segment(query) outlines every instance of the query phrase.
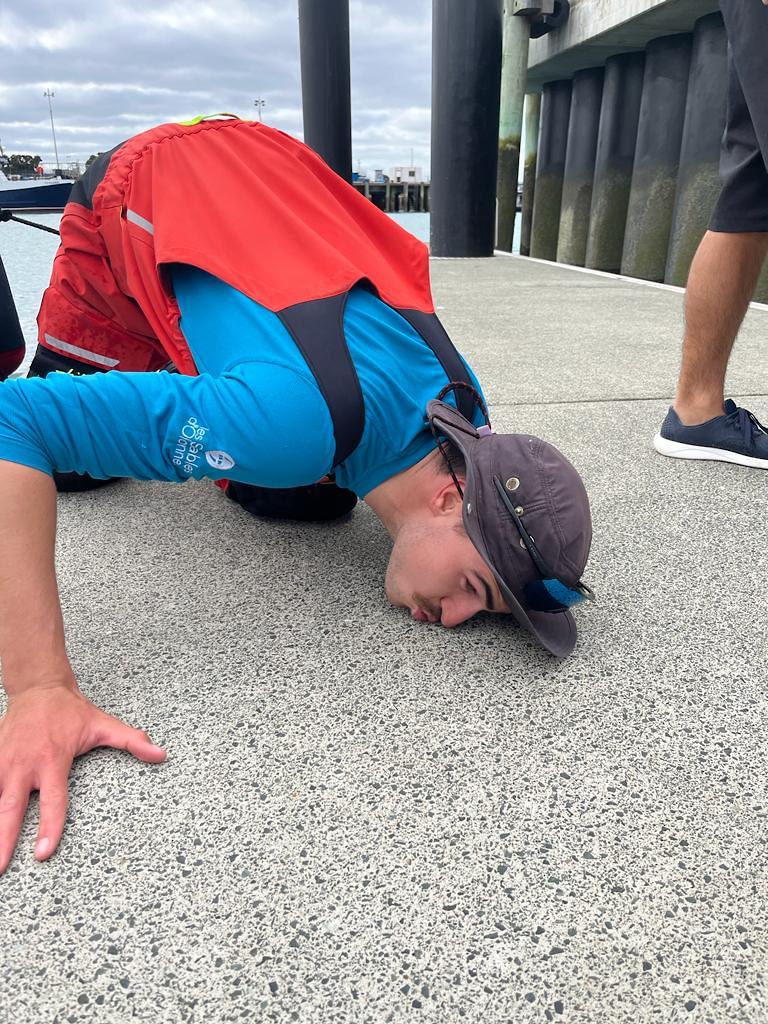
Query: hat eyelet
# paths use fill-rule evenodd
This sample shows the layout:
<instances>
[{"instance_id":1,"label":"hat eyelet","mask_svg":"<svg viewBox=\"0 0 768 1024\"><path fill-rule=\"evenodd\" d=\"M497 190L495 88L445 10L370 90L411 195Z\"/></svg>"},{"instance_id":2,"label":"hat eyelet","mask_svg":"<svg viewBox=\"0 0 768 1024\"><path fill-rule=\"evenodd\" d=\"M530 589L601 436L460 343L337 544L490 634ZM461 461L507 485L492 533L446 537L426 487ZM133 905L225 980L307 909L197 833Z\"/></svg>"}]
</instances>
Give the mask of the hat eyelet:
<instances>
[{"instance_id":1,"label":"hat eyelet","mask_svg":"<svg viewBox=\"0 0 768 1024\"><path fill-rule=\"evenodd\" d=\"M511 477L506 480L505 485L506 489L511 492L517 490L520 484L519 478L515 477Z\"/></svg>"}]
</instances>

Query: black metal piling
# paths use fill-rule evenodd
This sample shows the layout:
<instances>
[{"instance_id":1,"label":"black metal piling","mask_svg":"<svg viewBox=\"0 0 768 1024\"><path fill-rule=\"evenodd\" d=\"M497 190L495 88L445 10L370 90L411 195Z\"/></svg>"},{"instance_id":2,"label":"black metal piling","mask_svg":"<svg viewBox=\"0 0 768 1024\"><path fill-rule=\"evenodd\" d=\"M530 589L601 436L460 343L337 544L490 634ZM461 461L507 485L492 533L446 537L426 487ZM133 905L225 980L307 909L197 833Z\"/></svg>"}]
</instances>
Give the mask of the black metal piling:
<instances>
[{"instance_id":1,"label":"black metal piling","mask_svg":"<svg viewBox=\"0 0 768 1024\"><path fill-rule=\"evenodd\" d=\"M571 101L571 80L559 80L544 84L542 96L541 117L531 235L530 256L550 260L556 260L567 140Z\"/></svg>"},{"instance_id":2,"label":"black metal piling","mask_svg":"<svg viewBox=\"0 0 768 1024\"><path fill-rule=\"evenodd\" d=\"M502 41L501 7L498 0L433 0L432 152L430 242L433 256L482 257L492 256L495 242L496 196Z\"/></svg>"},{"instance_id":3,"label":"black metal piling","mask_svg":"<svg viewBox=\"0 0 768 1024\"><path fill-rule=\"evenodd\" d=\"M695 26L685 115L677 181L677 187L665 276L666 283L684 287L693 256L706 229L720 190L718 171L720 144L725 124L728 73L727 68L727 41L722 15L716 13L699 19Z\"/></svg>"},{"instance_id":4,"label":"black metal piling","mask_svg":"<svg viewBox=\"0 0 768 1024\"><path fill-rule=\"evenodd\" d=\"M573 78L571 105L564 173L557 251L557 261L584 267L588 236L604 72L602 67L577 71Z\"/></svg>"},{"instance_id":5,"label":"black metal piling","mask_svg":"<svg viewBox=\"0 0 768 1024\"><path fill-rule=\"evenodd\" d=\"M648 44L647 49L635 157L625 231L621 270L623 274L657 282L664 280L674 203L690 65L692 37L689 33L657 38Z\"/></svg>"},{"instance_id":6,"label":"black metal piling","mask_svg":"<svg viewBox=\"0 0 768 1024\"><path fill-rule=\"evenodd\" d=\"M307 144L322 156L332 169L349 182L352 176L349 20L349 0L299 0L299 20L304 138Z\"/></svg>"},{"instance_id":7,"label":"black metal piling","mask_svg":"<svg viewBox=\"0 0 768 1024\"><path fill-rule=\"evenodd\" d=\"M589 268L615 273L620 270L627 210L629 200L642 90L645 56L642 52L615 55L606 61L595 163L595 168L585 264Z\"/></svg>"}]
</instances>

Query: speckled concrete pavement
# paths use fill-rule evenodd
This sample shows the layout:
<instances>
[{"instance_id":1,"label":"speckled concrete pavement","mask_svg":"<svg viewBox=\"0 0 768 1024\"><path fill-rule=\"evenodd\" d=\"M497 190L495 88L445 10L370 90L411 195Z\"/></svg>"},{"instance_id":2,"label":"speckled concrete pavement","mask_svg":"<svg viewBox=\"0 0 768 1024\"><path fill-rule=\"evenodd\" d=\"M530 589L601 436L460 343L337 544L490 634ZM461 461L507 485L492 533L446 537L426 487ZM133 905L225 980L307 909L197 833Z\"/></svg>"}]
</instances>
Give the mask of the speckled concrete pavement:
<instances>
[{"instance_id":1,"label":"speckled concrete pavement","mask_svg":"<svg viewBox=\"0 0 768 1024\"><path fill-rule=\"evenodd\" d=\"M650 448L677 374L681 296L508 257L488 261L434 261L434 284L443 319L486 383L497 427L539 432L565 449L585 477L594 504L595 540L588 576L600 603L579 615L581 643L564 664L547 657L513 626L481 620L452 632L411 622L383 600L381 583L388 545L373 517L361 506L348 525L298 527L253 521L210 486L121 485L60 500L60 576L71 651L84 690L104 708L143 728L170 749L169 762L155 769L112 751L97 751L75 764L69 825L59 854L45 866L33 862L31 816L11 869L0 882L0 1019L3 1023L296 1021L314 1024L419 1022L768 1022L766 715L766 477L755 470L661 459ZM730 388L760 415L768 412L768 314L752 311L733 362Z\"/></svg>"}]
</instances>

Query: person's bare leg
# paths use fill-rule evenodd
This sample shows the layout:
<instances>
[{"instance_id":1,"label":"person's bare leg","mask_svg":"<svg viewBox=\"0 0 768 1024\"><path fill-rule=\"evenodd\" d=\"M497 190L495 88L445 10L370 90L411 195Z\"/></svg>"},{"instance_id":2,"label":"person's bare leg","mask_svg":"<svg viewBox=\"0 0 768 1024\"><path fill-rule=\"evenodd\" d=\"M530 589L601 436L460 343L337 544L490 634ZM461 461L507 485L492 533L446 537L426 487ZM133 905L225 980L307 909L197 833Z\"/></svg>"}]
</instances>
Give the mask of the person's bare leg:
<instances>
[{"instance_id":1,"label":"person's bare leg","mask_svg":"<svg viewBox=\"0 0 768 1024\"><path fill-rule=\"evenodd\" d=\"M684 425L695 425L723 414L724 386L727 365L734 342L755 289L762 265L768 252L768 233L726 233L707 231L692 262L685 297L685 331L680 376L673 408Z\"/></svg>"}]
</instances>

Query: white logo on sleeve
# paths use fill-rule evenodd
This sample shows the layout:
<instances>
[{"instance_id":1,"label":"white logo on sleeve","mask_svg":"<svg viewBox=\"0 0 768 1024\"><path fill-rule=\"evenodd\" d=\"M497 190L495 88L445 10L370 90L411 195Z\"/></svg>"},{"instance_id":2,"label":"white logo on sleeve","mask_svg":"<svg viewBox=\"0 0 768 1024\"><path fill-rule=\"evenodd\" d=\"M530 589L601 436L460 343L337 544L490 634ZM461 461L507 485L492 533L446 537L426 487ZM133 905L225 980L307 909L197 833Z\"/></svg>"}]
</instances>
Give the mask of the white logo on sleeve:
<instances>
[{"instance_id":1,"label":"white logo on sleeve","mask_svg":"<svg viewBox=\"0 0 768 1024\"><path fill-rule=\"evenodd\" d=\"M227 453L223 451L214 450L205 452L205 459L211 467L223 471L230 469L235 466L235 460Z\"/></svg>"},{"instance_id":2,"label":"white logo on sleeve","mask_svg":"<svg viewBox=\"0 0 768 1024\"><path fill-rule=\"evenodd\" d=\"M193 417L189 417L181 430L171 454L173 464L179 468L185 473L192 474L196 468L204 447L203 441L210 429L204 427Z\"/></svg>"}]
</instances>

